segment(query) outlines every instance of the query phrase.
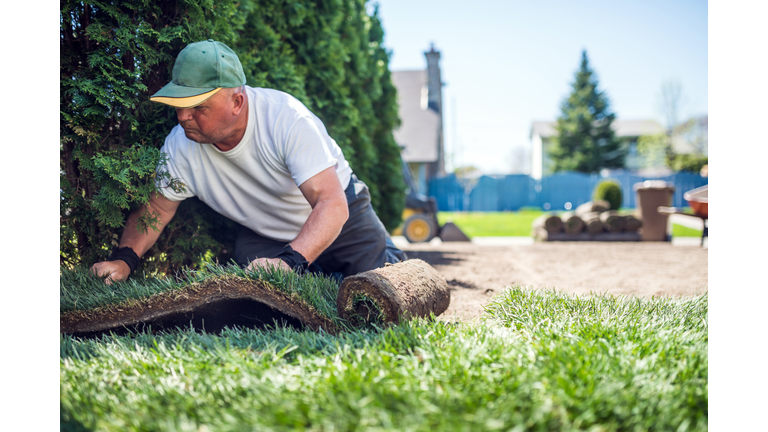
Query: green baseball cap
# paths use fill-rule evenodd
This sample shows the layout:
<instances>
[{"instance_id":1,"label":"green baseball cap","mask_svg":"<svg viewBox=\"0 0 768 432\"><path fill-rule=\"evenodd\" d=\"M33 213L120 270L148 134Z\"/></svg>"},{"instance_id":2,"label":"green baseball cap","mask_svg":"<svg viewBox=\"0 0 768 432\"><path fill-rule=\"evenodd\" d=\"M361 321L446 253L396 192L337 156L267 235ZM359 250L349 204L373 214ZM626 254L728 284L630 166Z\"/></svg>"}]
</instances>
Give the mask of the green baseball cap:
<instances>
[{"instance_id":1,"label":"green baseball cap","mask_svg":"<svg viewBox=\"0 0 768 432\"><path fill-rule=\"evenodd\" d=\"M242 66L237 55L223 43L210 39L200 42L191 43L180 52L176 59L172 73L172 81L165 86L152 96L149 100L181 108L193 107L202 103L223 88L230 88L242 86L247 82Z\"/></svg>"}]
</instances>

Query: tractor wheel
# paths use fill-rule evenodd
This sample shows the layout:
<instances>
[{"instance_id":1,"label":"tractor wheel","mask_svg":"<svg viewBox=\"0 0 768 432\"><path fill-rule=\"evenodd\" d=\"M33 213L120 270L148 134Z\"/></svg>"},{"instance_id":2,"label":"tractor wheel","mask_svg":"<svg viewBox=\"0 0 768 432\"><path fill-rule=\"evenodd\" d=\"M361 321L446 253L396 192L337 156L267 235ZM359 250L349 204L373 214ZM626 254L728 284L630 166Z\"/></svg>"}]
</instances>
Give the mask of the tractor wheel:
<instances>
[{"instance_id":1,"label":"tractor wheel","mask_svg":"<svg viewBox=\"0 0 768 432\"><path fill-rule=\"evenodd\" d=\"M416 214L406 219L403 229L403 236L411 243L429 242L437 233L437 228L431 218L424 214Z\"/></svg>"}]
</instances>

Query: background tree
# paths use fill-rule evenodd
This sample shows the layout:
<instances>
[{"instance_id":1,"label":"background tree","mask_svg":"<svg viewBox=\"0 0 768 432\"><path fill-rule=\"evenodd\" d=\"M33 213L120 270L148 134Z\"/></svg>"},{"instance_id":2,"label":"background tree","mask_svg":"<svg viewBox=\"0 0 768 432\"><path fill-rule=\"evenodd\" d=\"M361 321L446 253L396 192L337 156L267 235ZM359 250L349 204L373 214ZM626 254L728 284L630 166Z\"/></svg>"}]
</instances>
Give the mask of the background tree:
<instances>
[{"instance_id":1,"label":"background tree","mask_svg":"<svg viewBox=\"0 0 768 432\"><path fill-rule=\"evenodd\" d=\"M664 122L665 134L642 137L638 140L638 152L643 158L642 167L651 168L665 167L675 171L684 171L699 172L703 166L708 163L707 150L708 141L705 121L702 125L702 118L691 117L684 121L683 113L686 102L682 84L676 80L667 80L662 84L658 97L658 109Z\"/></svg>"},{"instance_id":2,"label":"background tree","mask_svg":"<svg viewBox=\"0 0 768 432\"><path fill-rule=\"evenodd\" d=\"M248 85L283 90L297 97L321 118L345 154L356 174L370 186L373 205L388 229L398 226L404 203L404 183L400 169L400 154L391 132L398 124L396 94L388 68L389 54L381 44L384 35L376 11L368 15L364 0L289 1L285 0L116 0L81 2L66 0L60 4L60 77L60 219L60 249L62 265L86 264L105 258L118 241L127 213L145 203L154 188L157 165L163 166L159 151L168 132L178 123L173 108L150 102L149 97L169 81L175 57L186 44L211 38L224 42L238 53L245 70ZM215 258L224 263L232 256L235 224L196 199L185 199L174 218L142 262L144 270L168 272ZM148 214L142 228L151 230L155 220Z\"/></svg>"},{"instance_id":3,"label":"background tree","mask_svg":"<svg viewBox=\"0 0 768 432\"><path fill-rule=\"evenodd\" d=\"M668 136L672 136L675 132L680 122L681 112L685 103L683 95L682 84L677 80L668 80L662 83L658 99L659 110L663 118Z\"/></svg>"},{"instance_id":4,"label":"background tree","mask_svg":"<svg viewBox=\"0 0 768 432\"><path fill-rule=\"evenodd\" d=\"M605 92L598 90L598 81L592 69L590 69L586 51L583 51L580 67L575 76L571 93L561 104L561 114L557 120L557 135L553 141L553 148L550 154L553 164L554 171L574 171L588 173L596 172L604 168L623 168L627 150L616 137L611 127L616 115L611 112L609 100Z\"/></svg>"}]
</instances>

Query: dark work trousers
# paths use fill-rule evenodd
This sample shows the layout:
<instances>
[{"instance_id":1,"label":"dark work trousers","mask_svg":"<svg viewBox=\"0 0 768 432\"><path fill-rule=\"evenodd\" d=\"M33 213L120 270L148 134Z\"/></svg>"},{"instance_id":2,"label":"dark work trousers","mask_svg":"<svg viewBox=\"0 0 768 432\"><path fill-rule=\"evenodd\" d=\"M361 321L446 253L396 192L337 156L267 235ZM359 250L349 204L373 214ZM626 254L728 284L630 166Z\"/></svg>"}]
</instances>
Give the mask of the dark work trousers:
<instances>
[{"instance_id":1,"label":"dark work trousers","mask_svg":"<svg viewBox=\"0 0 768 432\"><path fill-rule=\"evenodd\" d=\"M395 247L383 224L373 210L368 187L353 174L345 193L349 208L349 217L335 241L311 264L308 270L314 273L323 273L330 276L343 277L382 267L387 263L397 263L407 258L404 252ZM262 236L241 225L236 241L235 250L235 260L239 266L247 266L253 259L276 257L287 243Z\"/></svg>"}]
</instances>

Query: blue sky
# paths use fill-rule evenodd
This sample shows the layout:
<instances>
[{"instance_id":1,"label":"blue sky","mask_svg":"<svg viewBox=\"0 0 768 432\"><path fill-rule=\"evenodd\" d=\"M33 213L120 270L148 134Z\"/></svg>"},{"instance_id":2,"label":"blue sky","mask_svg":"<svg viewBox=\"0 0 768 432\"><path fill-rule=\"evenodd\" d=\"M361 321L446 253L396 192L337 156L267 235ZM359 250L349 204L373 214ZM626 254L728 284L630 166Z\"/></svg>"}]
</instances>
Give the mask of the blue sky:
<instances>
[{"instance_id":1,"label":"blue sky","mask_svg":"<svg viewBox=\"0 0 768 432\"><path fill-rule=\"evenodd\" d=\"M440 52L444 87L446 151L449 165L474 165L490 175L508 173L524 164L525 152L514 148L530 148L530 123L535 120L555 120L559 113L559 104L568 93L583 49L587 50L591 65L597 74L601 90L606 90L618 119L661 119L658 108L658 96L663 82L676 79L682 86L685 101L682 116L708 114L708 54L707 1L491 1L379 0L379 12L385 32L384 45L393 52L389 68L394 71L423 69L427 66L423 53L433 43Z\"/></svg>"}]
</instances>

